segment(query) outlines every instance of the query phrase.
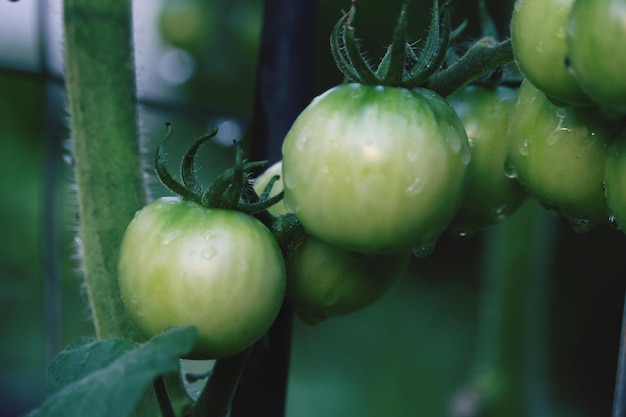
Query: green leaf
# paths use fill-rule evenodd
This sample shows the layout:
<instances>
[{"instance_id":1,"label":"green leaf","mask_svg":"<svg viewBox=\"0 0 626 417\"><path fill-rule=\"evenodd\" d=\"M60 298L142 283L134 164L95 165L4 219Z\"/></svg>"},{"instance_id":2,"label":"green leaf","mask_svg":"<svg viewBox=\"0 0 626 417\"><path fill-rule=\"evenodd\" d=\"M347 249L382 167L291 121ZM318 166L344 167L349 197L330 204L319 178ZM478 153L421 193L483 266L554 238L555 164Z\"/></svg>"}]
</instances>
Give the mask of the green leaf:
<instances>
[{"instance_id":1,"label":"green leaf","mask_svg":"<svg viewBox=\"0 0 626 417\"><path fill-rule=\"evenodd\" d=\"M48 377L46 383L46 397L50 397L58 391L68 385L83 378L96 371L107 366L129 351L138 347L139 343L126 339L116 338L106 339L98 342L95 338L82 337L75 340L60 353L51 364L48 370Z\"/></svg>"},{"instance_id":2,"label":"green leaf","mask_svg":"<svg viewBox=\"0 0 626 417\"><path fill-rule=\"evenodd\" d=\"M129 415L156 377L177 371L179 367L179 358L193 349L198 331L193 327L178 327L169 329L144 344L139 344L127 339L115 338L99 341L83 338L71 344L52 364L50 378L54 381L47 384L51 394L40 408L30 413L27 417L85 417L124 417Z\"/></svg>"}]
</instances>

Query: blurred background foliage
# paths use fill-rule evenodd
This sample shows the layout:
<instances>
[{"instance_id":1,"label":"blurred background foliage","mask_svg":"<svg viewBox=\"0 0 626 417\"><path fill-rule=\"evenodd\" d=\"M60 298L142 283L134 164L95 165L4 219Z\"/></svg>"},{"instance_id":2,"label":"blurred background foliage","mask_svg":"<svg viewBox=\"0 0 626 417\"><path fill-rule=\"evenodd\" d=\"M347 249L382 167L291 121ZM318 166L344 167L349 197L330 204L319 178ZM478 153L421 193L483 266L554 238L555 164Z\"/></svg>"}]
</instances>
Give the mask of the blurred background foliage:
<instances>
[{"instance_id":1,"label":"blurred background foliage","mask_svg":"<svg viewBox=\"0 0 626 417\"><path fill-rule=\"evenodd\" d=\"M0 2L0 231L0 416L19 416L42 401L46 366L53 355L75 337L93 334L76 256L76 218L61 80L59 1L21 1L16 3ZM444 235L430 258L413 260L404 280L376 305L356 314L330 320L312 328L295 320L287 408L287 417L400 416L470 416L477 397L469 387L477 358L486 287L481 271L496 259L484 258L486 240L503 225L464 240ZM214 0L135 0L136 48L142 145L150 158L167 120L173 123L175 132L170 159L175 162L191 139L219 125L219 140L202 150L202 171L208 181L230 163L232 139L242 139L251 120L263 8L261 0L218 1ZM528 367L540 367L533 378L523 380L524 395L539 383L542 404L518 415L585 417L610 415L626 268L626 238L622 233L603 226L581 236L531 202L522 211L537 212L554 231L554 249L548 253L550 269L541 273L546 280L528 304L529 328L541 328L539 350L526 345L508 346L502 356L529 349L539 356ZM320 0L312 97L343 80L332 64L327 37L347 2ZM356 30L375 60L390 36L401 1L361 1ZM476 0L457 3L452 20L457 24L469 19L463 42L479 36ZM424 0L410 3L411 32L415 40L423 39L430 3ZM489 2L502 37L506 36L511 0ZM166 192L151 175L149 182L153 198Z\"/></svg>"}]
</instances>

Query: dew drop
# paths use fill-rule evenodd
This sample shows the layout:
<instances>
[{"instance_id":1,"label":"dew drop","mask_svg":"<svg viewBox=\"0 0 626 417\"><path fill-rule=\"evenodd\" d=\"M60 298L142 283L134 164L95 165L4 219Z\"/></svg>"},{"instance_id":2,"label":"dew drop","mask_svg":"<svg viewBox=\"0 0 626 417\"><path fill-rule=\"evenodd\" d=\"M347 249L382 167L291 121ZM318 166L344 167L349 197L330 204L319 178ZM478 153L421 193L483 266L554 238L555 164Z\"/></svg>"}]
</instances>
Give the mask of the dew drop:
<instances>
[{"instance_id":1,"label":"dew drop","mask_svg":"<svg viewBox=\"0 0 626 417\"><path fill-rule=\"evenodd\" d=\"M429 256L432 252L434 248L436 242L434 241L428 241L428 242L417 244L413 246L412 251L413 256L417 258L425 258Z\"/></svg>"},{"instance_id":2,"label":"dew drop","mask_svg":"<svg viewBox=\"0 0 626 417\"><path fill-rule=\"evenodd\" d=\"M615 216L611 214L608 219L609 226L614 229L617 230L621 230L621 228L619 225Z\"/></svg>"},{"instance_id":3,"label":"dew drop","mask_svg":"<svg viewBox=\"0 0 626 417\"><path fill-rule=\"evenodd\" d=\"M511 157L507 157L504 164L504 172L505 176L511 179L516 179L517 177L517 173L514 165L510 158Z\"/></svg>"},{"instance_id":4,"label":"dew drop","mask_svg":"<svg viewBox=\"0 0 626 417\"><path fill-rule=\"evenodd\" d=\"M181 233L180 231L176 231L168 233L164 236L162 242L164 245L168 245L172 243Z\"/></svg>"},{"instance_id":5,"label":"dew drop","mask_svg":"<svg viewBox=\"0 0 626 417\"><path fill-rule=\"evenodd\" d=\"M419 193L422 189L423 187L423 183L420 177L415 177L411 183L409 184L405 190L406 194L411 195L415 195Z\"/></svg>"},{"instance_id":6,"label":"dew drop","mask_svg":"<svg viewBox=\"0 0 626 417\"><path fill-rule=\"evenodd\" d=\"M524 139L518 148L519 153L523 156L528 156L530 152L530 142L528 139Z\"/></svg>"},{"instance_id":7,"label":"dew drop","mask_svg":"<svg viewBox=\"0 0 626 417\"><path fill-rule=\"evenodd\" d=\"M471 160L471 153L468 147L463 146L461 150L461 161L463 165L467 166L470 164Z\"/></svg>"},{"instance_id":8,"label":"dew drop","mask_svg":"<svg viewBox=\"0 0 626 417\"><path fill-rule=\"evenodd\" d=\"M508 215L509 209L507 205L508 204L503 204L496 208L494 212L493 220L494 218L495 222L499 222L505 219Z\"/></svg>"},{"instance_id":9,"label":"dew drop","mask_svg":"<svg viewBox=\"0 0 626 417\"><path fill-rule=\"evenodd\" d=\"M378 85L375 87L375 91L379 93L384 91L384 86L382 85Z\"/></svg>"},{"instance_id":10,"label":"dew drop","mask_svg":"<svg viewBox=\"0 0 626 417\"><path fill-rule=\"evenodd\" d=\"M451 127L449 127L449 131L447 137L446 135L446 139L453 153L458 153L460 152L462 147L462 143L461 139L459 135L455 129Z\"/></svg>"},{"instance_id":11,"label":"dew drop","mask_svg":"<svg viewBox=\"0 0 626 417\"><path fill-rule=\"evenodd\" d=\"M296 145L299 150L303 151L306 147L310 137L310 132L306 127L300 134L298 138L297 139Z\"/></svg>"},{"instance_id":12,"label":"dew drop","mask_svg":"<svg viewBox=\"0 0 626 417\"><path fill-rule=\"evenodd\" d=\"M457 229L455 230L451 230L452 235L456 241L464 241L468 240L472 237L473 237L475 233L473 230L465 229Z\"/></svg>"},{"instance_id":13,"label":"dew drop","mask_svg":"<svg viewBox=\"0 0 626 417\"><path fill-rule=\"evenodd\" d=\"M535 48L538 53L542 53L544 50L544 45L543 41L540 41L536 43Z\"/></svg>"},{"instance_id":14,"label":"dew drop","mask_svg":"<svg viewBox=\"0 0 626 417\"><path fill-rule=\"evenodd\" d=\"M217 252L215 248L211 247L212 248L208 248L202 251L201 255L202 259L206 260L210 260L211 259L215 256Z\"/></svg>"},{"instance_id":15,"label":"dew drop","mask_svg":"<svg viewBox=\"0 0 626 417\"><path fill-rule=\"evenodd\" d=\"M291 175L285 175L285 173L283 170L283 183L285 188L287 189L291 189L295 188L297 182L295 177Z\"/></svg>"},{"instance_id":16,"label":"dew drop","mask_svg":"<svg viewBox=\"0 0 626 417\"><path fill-rule=\"evenodd\" d=\"M582 218L573 218L569 219L569 223L573 231L580 234L584 234L590 232L594 228L594 224L590 220Z\"/></svg>"}]
</instances>

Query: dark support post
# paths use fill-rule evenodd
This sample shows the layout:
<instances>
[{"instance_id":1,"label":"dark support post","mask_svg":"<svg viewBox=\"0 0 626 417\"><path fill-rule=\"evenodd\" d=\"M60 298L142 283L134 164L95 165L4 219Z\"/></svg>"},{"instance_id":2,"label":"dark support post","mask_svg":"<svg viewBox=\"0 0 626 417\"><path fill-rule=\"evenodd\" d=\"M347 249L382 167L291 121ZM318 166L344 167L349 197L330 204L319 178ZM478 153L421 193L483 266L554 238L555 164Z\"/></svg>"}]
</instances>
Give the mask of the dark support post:
<instances>
[{"instance_id":1,"label":"dark support post","mask_svg":"<svg viewBox=\"0 0 626 417\"><path fill-rule=\"evenodd\" d=\"M280 161L282 142L292 123L303 108L310 102L313 67L313 55L316 31L318 0L265 0L264 20L257 74L256 97L250 147L250 160ZM230 417L266 416L279 417L284 415L291 340L292 311L285 305L275 323L253 352L234 399Z\"/></svg>"}]
</instances>

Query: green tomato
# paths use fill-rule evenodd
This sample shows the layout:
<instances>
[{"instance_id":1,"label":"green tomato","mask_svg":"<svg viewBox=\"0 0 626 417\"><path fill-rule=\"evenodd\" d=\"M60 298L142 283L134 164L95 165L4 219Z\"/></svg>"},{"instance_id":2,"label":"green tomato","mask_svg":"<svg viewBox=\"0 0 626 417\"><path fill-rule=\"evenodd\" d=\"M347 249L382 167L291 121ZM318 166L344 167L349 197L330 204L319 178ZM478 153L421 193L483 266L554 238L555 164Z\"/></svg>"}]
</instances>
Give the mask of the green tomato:
<instances>
[{"instance_id":1,"label":"green tomato","mask_svg":"<svg viewBox=\"0 0 626 417\"><path fill-rule=\"evenodd\" d=\"M569 58L573 74L585 92L603 107L611 112L626 114L626 0L576 0L572 8L567 33L567 42L569 49Z\"/></svg>"},{"instance_id":2,"label":"green tomato","mask_svg":"<svg viewBox=\"0 0 626 417\"><path fill-rule=\"evenodd\" d=\"M403 275L408 264L410 256L408 252L388 255L367 255L351 253L331 246L322 242L311 235L304 242L293 257L287 260L287 299L301 319L308 324L316 324L327 318L354 312L372 304L386 294ZM262 192L274 175L282 176L282 162L277 162L271 166L256 179L254 186L258 193ZM274 215L286 214L287 210L282 201L269 208L270 213ZM283 191L282 177L272 187L270 197Z\"/></svg>"},{"instance_id":3,"label":"green tomato","mask_svg":"<svg viewBox=\"0 0 626 417\"><path fill-rule=\"evenodd\" d=\"M568 70L566 63L567 54L566 33L569 13L572 7L573 0L516 0L510 26L511 40L515 60L522 74L549 97L571 105L591 106L592 102L583 91L574 77Z\"/></svg>"},{"instance_id":4,"label":"green tomato","mask_svg":"<svg viewBox=\"0 0 626 417\"><path fill-rule=\"evenodd\" d=\"M120 252L118 281L123 300L130 316L142 334L148 338L176 325L193 325L198 328L199 336L191 357L204 358L219 358L235 354L250 346L264 334L273 322L282 304L286 285L285 265L279 247L269 230L256 219L244 213L230 210L204 208L194 203L175 198L166 197L149 204L137 213L125 232Z\"/></svg>"},{"instance_id":5,"label":"green tomato","mask_svg":"<svg viewBox=\"0 0 626 417\"><path fill-rule=\"evenodd\" d=\"M612 218L622 230L626 233L626 131L611 144L608 151L605 175L605 191L610 214Z\"/></svg>"},{"instance_id":6,"label":"green tomato","mask_svg":"<svg viewBox=\"0 0 626 417\"><path fill-rule=\"evenodd\" d=\"M608 219L606 200L604 196L603 187L607 146L614 135L610 124L587 110L568 107L555 106L545 95L528 81L524 81L519 90L515 105L511 115L508 133L508 149L511 174L516 176L524 188L546 206L553 209L583 229L595 224L606 223Z\"/></svg>"},{"instance_id":7,"label":"green tomato","mask_svg":"<svg viewBox=\"0 0 626 417\"><path fill-rule=\"evenodd\" d=\"M355 84L348 84L334 87L315 99L299 116L286 136L282 149L286 207L296 215L307 232L332 246L363 253L387 253L404 251L412 247L431 247L452 219L462 201L470 158L468 142L462 123L452 108L436 93L421 88L411 89Z\"/></svg>"},{"instance_id":8,"label":"green tomato","mask_svg":"<svg viewBox=\"0 0 626 417\"><path fill-rule=\"evenodd\" d=\"M362 309L372 304L388 292L404 274L410 258L409 252L386 255L368 255L352 253L335 248L311 237L304 242L293 257L287 263L287 300L294 306L294 310L305 323L316 324L330 317L351 313Z\"/></svg>"},{"instance_id":9,"label":"green tomato","mask_svg":"<svg viewBox=\"0 0 626 417\"><path fill-rule=\"evenodd\" d=\"M503 220L515 212L525 200L527 195L516 180L506 175L504 167L507 156L507 130L510 112L516 99L516 89L501 86L494 89L476 86L469 86L447 97L447 101L451 104L463 122L469 141L471 156L468 187L463 203L450 227L453 232L461 235L470 234Z\"/></svg>"}]
</instances>

